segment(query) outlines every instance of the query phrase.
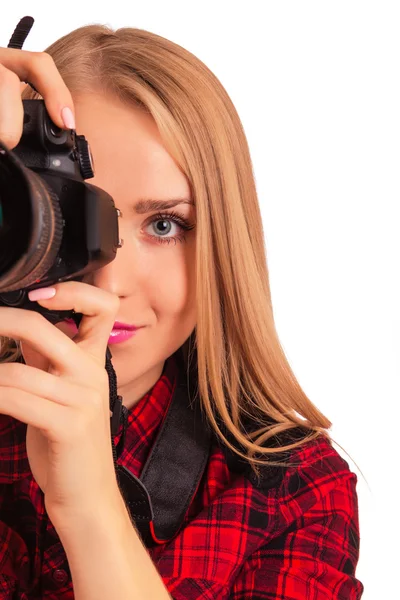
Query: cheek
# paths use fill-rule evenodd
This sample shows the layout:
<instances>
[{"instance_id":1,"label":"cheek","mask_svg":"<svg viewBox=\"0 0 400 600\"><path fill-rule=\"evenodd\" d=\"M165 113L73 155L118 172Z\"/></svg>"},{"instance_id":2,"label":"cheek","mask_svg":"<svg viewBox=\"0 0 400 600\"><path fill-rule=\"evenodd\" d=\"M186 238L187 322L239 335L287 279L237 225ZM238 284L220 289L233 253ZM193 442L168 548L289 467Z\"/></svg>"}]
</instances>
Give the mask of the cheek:
<instances>
[{"instance_id":1,"label":"cheek","mask_svg":"<svg viewBox=\"0 0 400 600\"><path fill-rule=\"evenodd\" d=\"M195 286L195 273L194 264L190 256L175 256L175 260L167 261L161 261L153 266L149 273L148 285L150 285L149 294L151 298L151 303L156 311L160 314L175 316L193 310L196 295Z\"/></svg>"}]
</instances>

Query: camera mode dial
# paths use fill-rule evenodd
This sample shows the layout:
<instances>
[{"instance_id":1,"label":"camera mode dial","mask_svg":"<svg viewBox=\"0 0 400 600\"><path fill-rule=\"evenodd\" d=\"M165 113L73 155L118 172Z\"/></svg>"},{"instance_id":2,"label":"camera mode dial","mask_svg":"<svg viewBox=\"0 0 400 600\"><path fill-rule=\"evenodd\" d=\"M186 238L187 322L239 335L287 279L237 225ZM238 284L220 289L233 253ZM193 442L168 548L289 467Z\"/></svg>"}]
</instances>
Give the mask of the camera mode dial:
<instances>
[{"instance_id":1,"label":"camera mode dial","mask_svg":"<svg viewBox=\"0 0 400 600\"><path fill-rule=\"evenodd\" d=\"M89 179L94 177L94 167L93 158L90 149L89 145L84 135L76 135L75 138L77 150L77 155L79 163L81 174L84 179Z\"/></svg>"}]
</instances>

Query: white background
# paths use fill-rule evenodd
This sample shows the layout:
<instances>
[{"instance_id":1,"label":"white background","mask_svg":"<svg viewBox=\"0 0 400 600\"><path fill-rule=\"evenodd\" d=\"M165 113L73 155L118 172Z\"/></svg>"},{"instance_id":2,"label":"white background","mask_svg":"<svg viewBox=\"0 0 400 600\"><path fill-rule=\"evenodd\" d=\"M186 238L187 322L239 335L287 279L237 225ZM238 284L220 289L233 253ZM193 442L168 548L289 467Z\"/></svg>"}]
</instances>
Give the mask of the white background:
<instances>
[{"instance_id":1,"label":"white background","mask_svg":"<svg viewBox=\"0 0 400 600\"><path fill-rule=\"evenodd\" d=\"M397 539L399 535L397 412L400 397L400 336L398 266L399 253L400 95L400 3L393 1L261 1L205 0L201 2L153 0L137 3L115 0L106 4L70 1L65 3L18 1L1 9L0 44L5 47L20 17L30 15L37 20L23 48L39 52L64 33L93 22L147 29L175 41L201 58L218 76L233 99L244 124L251 149L265 229L273 301L278 333L293 368L306 393L334 424L332 435L357 463L368 483L345 452L337 448L358 475L361 535L361 553L357 574L365 586L363 600L399 599Z\"/></svg>"}]
</instances>

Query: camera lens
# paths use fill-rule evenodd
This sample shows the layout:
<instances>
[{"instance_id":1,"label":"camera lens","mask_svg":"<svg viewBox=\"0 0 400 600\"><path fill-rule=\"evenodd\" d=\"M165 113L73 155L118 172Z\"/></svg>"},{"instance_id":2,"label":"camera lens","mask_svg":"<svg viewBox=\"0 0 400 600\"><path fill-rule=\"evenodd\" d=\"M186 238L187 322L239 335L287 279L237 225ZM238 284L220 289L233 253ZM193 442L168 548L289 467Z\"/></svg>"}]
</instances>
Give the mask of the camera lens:
<instances>
[{"instance_id":1,"label":"camera lens","mask_svg":"<svg viewBox=\"0 0 400 600\"><path fill-rule=\"evenodd\" d=\"M33 284L45 274L53 263L60 247L62 232L62 215L57 199L54 194L37 174L26 168L13 153L6 150L0 143L0 293L18 290Z\"/></svg>"},{"instance_id":2,"label":"camera lens","mask_svg":"<svg viewBox=\"0 0 400 600\"><path fill-rule=\"evenodd\" d=\"M0 211L1 215L0 236L0 279L26 251L29 237L29 222L31 219L31 212L27 199L28 195L21 179L15 179L12 175L10 168L2 162L0 170Z\"/></svg>"}]
</instances>

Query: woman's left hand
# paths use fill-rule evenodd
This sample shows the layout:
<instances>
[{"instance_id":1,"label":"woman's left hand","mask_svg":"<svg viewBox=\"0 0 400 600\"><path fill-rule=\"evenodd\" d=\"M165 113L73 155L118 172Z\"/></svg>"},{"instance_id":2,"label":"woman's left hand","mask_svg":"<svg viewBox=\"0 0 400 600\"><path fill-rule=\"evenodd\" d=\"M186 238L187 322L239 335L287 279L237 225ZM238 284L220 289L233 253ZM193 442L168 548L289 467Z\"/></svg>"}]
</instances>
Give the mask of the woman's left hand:
<instances>
[{"instance_id":1,"label":"woman's left hand","mask_svg":"<svg viewBox=\"0 0 400 600\"><path fill-rule=\"evenodd\" d=\"M45 505L49 515L78 514L104 502L106 506L121 500L113 462L110 434L109 387L105 359L108 339L119 309L119 297L88 284L70 281L53 285L57 292L53 298L37 302L51 310L73 310L83 314L78 333L73 340L37 312L9 307L0 307L0 334L19 340L40 357L40 365L13 363L0 364L0 412L27 423L27 453L33 476L45 495Z\"/></svg>"}]
</instances>

